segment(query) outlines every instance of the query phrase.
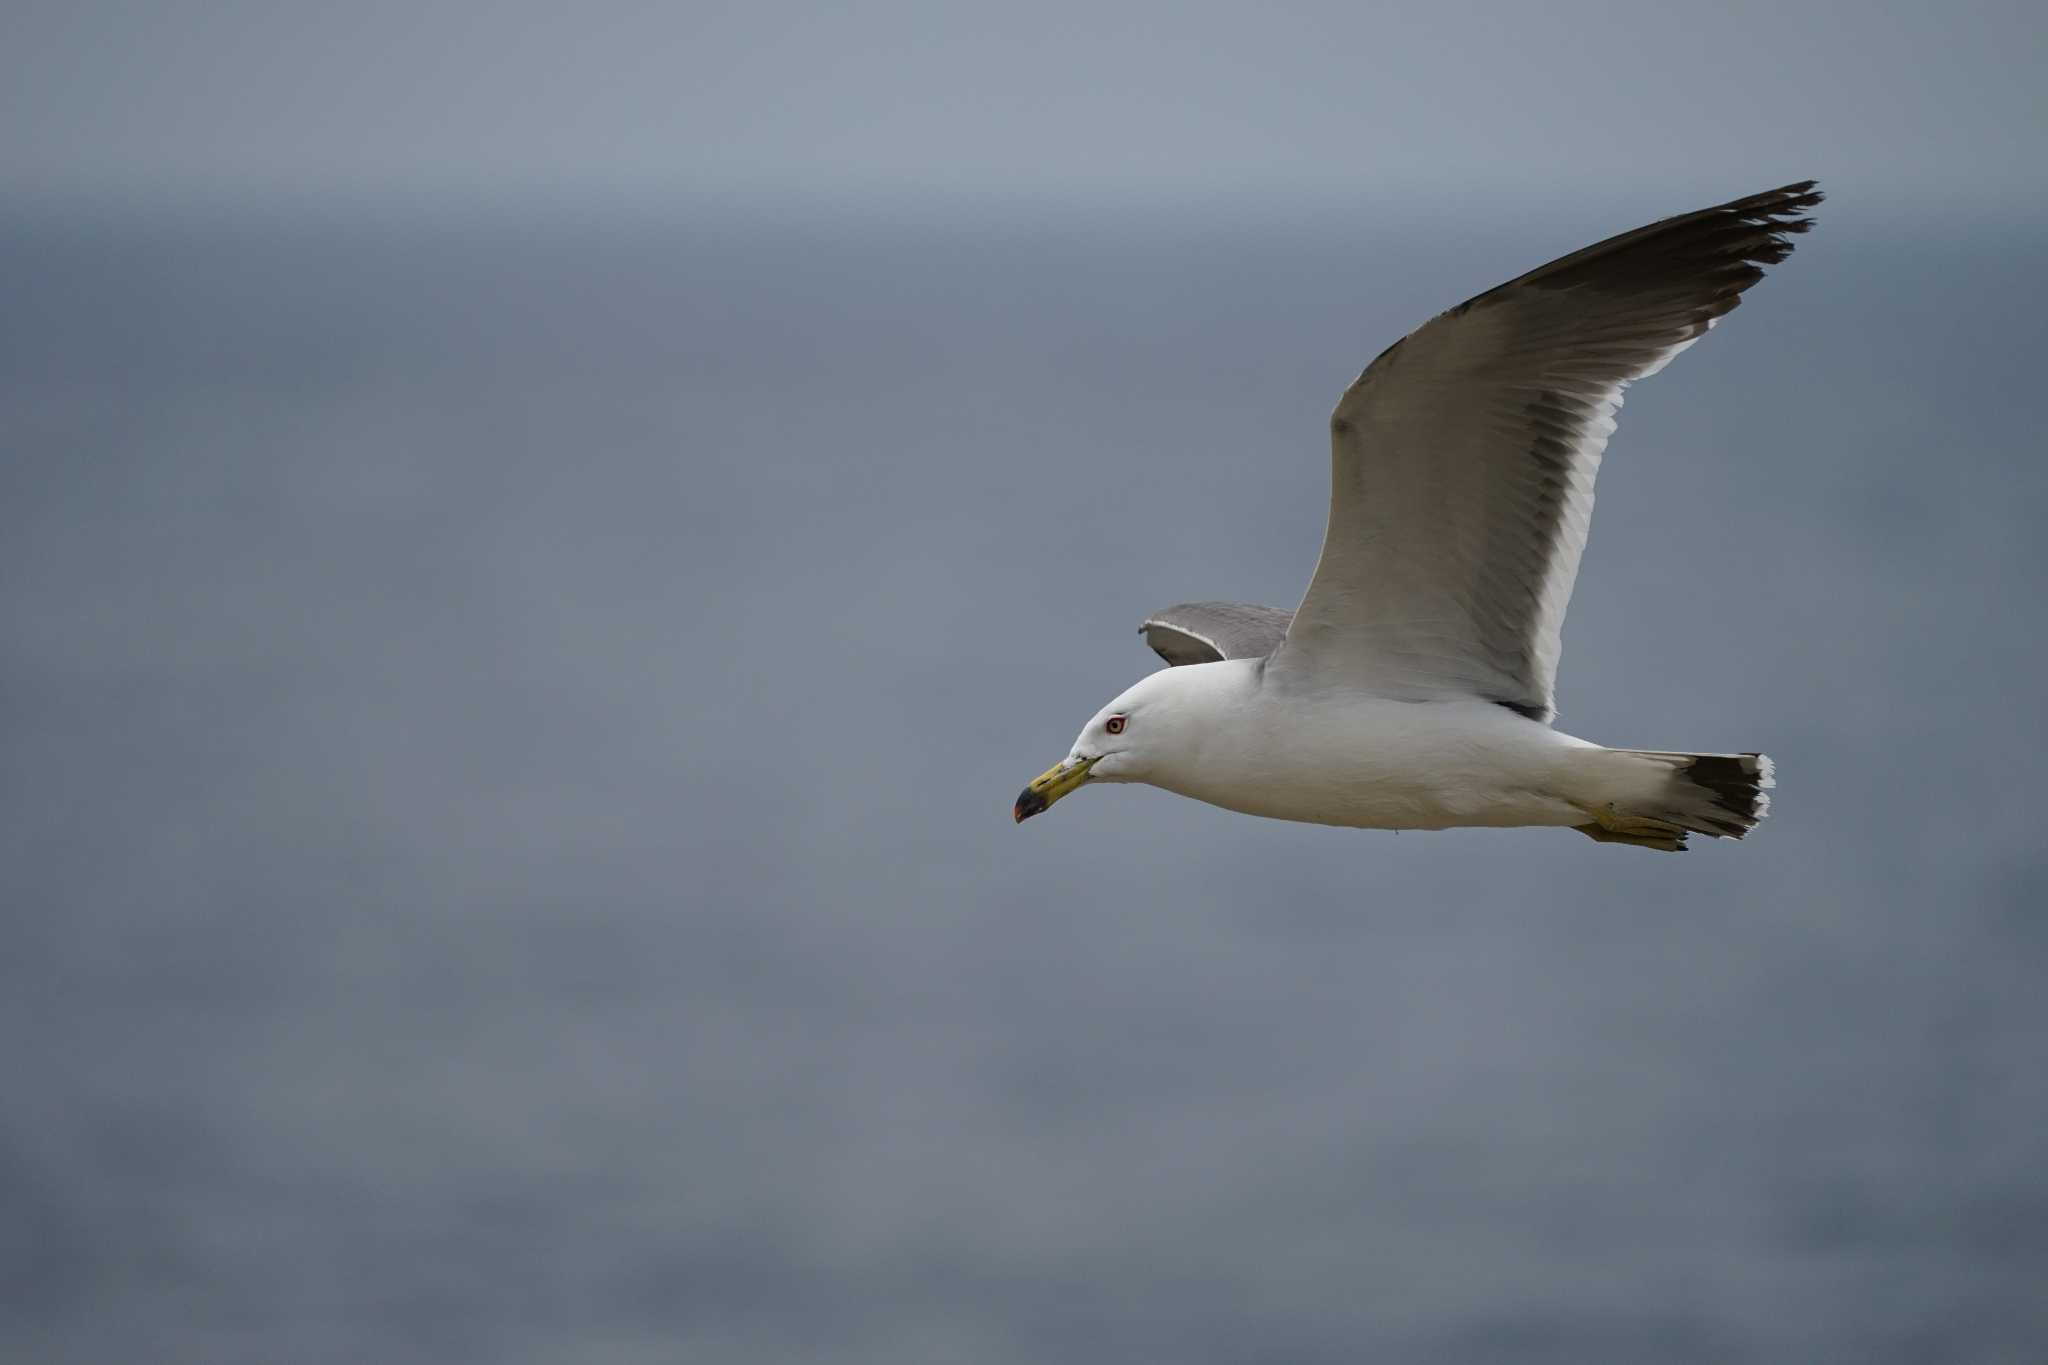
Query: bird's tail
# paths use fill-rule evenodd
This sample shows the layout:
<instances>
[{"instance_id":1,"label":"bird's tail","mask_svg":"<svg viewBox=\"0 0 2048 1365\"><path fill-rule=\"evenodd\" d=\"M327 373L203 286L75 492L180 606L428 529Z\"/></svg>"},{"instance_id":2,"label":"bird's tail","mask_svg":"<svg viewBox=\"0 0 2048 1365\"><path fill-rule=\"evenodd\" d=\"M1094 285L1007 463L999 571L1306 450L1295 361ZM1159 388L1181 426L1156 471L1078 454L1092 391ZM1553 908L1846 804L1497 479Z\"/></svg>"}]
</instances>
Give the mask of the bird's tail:
<instances>
[{"instance_id":1,"label":"bird's tail","mask_svg":"<svg viewBox=\"0 0 2048 1365\"><path fill-rule=\"evenodd\" d=\"M1670 851L1683 851L1689 833L1740 840L1765 817L1770 806L1767 790L1775 785L1771 759L1759 753L1704 754L1606 749L1603 753L1632 761L1627 793L1590 811L1592 822L1574 827L1596 840Z\"/></svg>"}]
</instances>

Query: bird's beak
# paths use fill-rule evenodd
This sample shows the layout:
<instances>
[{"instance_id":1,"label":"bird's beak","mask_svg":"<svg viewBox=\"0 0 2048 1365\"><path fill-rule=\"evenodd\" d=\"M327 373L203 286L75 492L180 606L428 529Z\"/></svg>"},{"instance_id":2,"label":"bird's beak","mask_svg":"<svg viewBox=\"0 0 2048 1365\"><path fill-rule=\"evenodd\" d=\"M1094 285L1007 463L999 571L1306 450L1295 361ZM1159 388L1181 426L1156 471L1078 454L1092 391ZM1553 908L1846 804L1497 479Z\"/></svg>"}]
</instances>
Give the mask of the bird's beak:
<instances>
[{"instance_id":1,"label":"bird's beak","mask_svg":"<svg viewBox=\"0 0 2048 1365\"><path fill-rule=\"evenodd\" d=\"M1098 760L1100 756L1064 762L1054 767L1031 782L1018 797L1013 812L1015 822L1020 822L1043 811L1088 780L1090 770Z\"/></svg>"}]
</instances>

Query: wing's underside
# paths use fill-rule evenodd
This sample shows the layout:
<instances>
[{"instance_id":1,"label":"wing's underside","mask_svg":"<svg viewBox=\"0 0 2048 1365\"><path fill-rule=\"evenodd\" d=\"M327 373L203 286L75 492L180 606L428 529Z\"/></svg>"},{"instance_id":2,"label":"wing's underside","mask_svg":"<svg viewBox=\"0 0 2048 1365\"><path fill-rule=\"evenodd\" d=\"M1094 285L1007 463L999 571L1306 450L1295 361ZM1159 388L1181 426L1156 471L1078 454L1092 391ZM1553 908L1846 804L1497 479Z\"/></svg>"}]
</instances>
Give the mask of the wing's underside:
<instances>
[{"instance_id":1,"label":"wing's underside","mask_svg":"<svg viewBox=\"0 0 2048 1365\"><path fill-rule=\"evenodd\" d=\"M1550 263L1442 314L1381 354L1346 392L1332 415L1333 495L1322 556L1303 601L1287 626L1280 667L1339 670L1356 685L1403 699L1481 696L1545 721L1551 717L1562 624L1591 517L1594 479L1627 383L1654 373L1731 309L1812 223L1802 214L1822 199L1808 181L1628 232Z\"/></svg>"},{"instance_id":2,"label":"wing's underside","mask_svg":"<svg viewBox=\"0 0 2048 1365\"><path fill-rule=\"evenodd\" d=\"M1149 646L1172 666L1269 655L1283 643L1294 613L1281 609L1247 604L1216 602L1185 603L1153 613L1139 628Z\"/></svg>"}]
</instances>

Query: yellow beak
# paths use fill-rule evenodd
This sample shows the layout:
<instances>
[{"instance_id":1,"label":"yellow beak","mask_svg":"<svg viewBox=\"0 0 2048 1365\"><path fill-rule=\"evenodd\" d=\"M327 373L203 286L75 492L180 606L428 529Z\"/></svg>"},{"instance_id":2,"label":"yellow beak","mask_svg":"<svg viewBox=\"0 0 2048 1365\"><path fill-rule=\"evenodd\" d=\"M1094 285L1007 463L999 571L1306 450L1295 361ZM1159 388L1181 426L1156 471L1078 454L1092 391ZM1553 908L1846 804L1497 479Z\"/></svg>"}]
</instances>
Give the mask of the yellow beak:
<instances>
[{"instance_id":1,"label":"yellow beak","mask_svg":"<svg viewBox=\"0 0 2048 1365\"><path fill-rule=\"evenodd\" d=\"M1057 765L1031 782L1018 797L1013 810L1014 820L1019 823L1043 811L1088 780L1089 771L1099 759L1088 758Z\"/></svg>"}]
</instances>

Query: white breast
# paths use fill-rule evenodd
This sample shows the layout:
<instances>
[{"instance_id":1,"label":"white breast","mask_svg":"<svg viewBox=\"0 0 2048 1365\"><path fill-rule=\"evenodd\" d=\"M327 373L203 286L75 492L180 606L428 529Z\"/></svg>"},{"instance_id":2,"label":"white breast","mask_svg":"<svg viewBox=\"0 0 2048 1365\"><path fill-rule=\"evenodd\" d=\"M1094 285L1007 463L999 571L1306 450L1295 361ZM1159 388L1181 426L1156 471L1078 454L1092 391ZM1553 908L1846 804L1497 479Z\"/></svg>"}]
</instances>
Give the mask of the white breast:
<instances>
[{"instance_id":1,"label":"white breast","mask_svg":"<svg viewBox=\"0 0 2048 1365\"><path fill-rule=\"evenodd\" d=\"M1458 826L1572 825L1585 821L1585 812L1557 794L1571 755L1595 747L1493 704L1479 701L1405 702L1345 693L1286 695L1268 686L1210 717L1198 744L1146 779L1156 786L1228 809L1287 820L1370 828L1437 829Z\"/></svg>"}]
</instances>

